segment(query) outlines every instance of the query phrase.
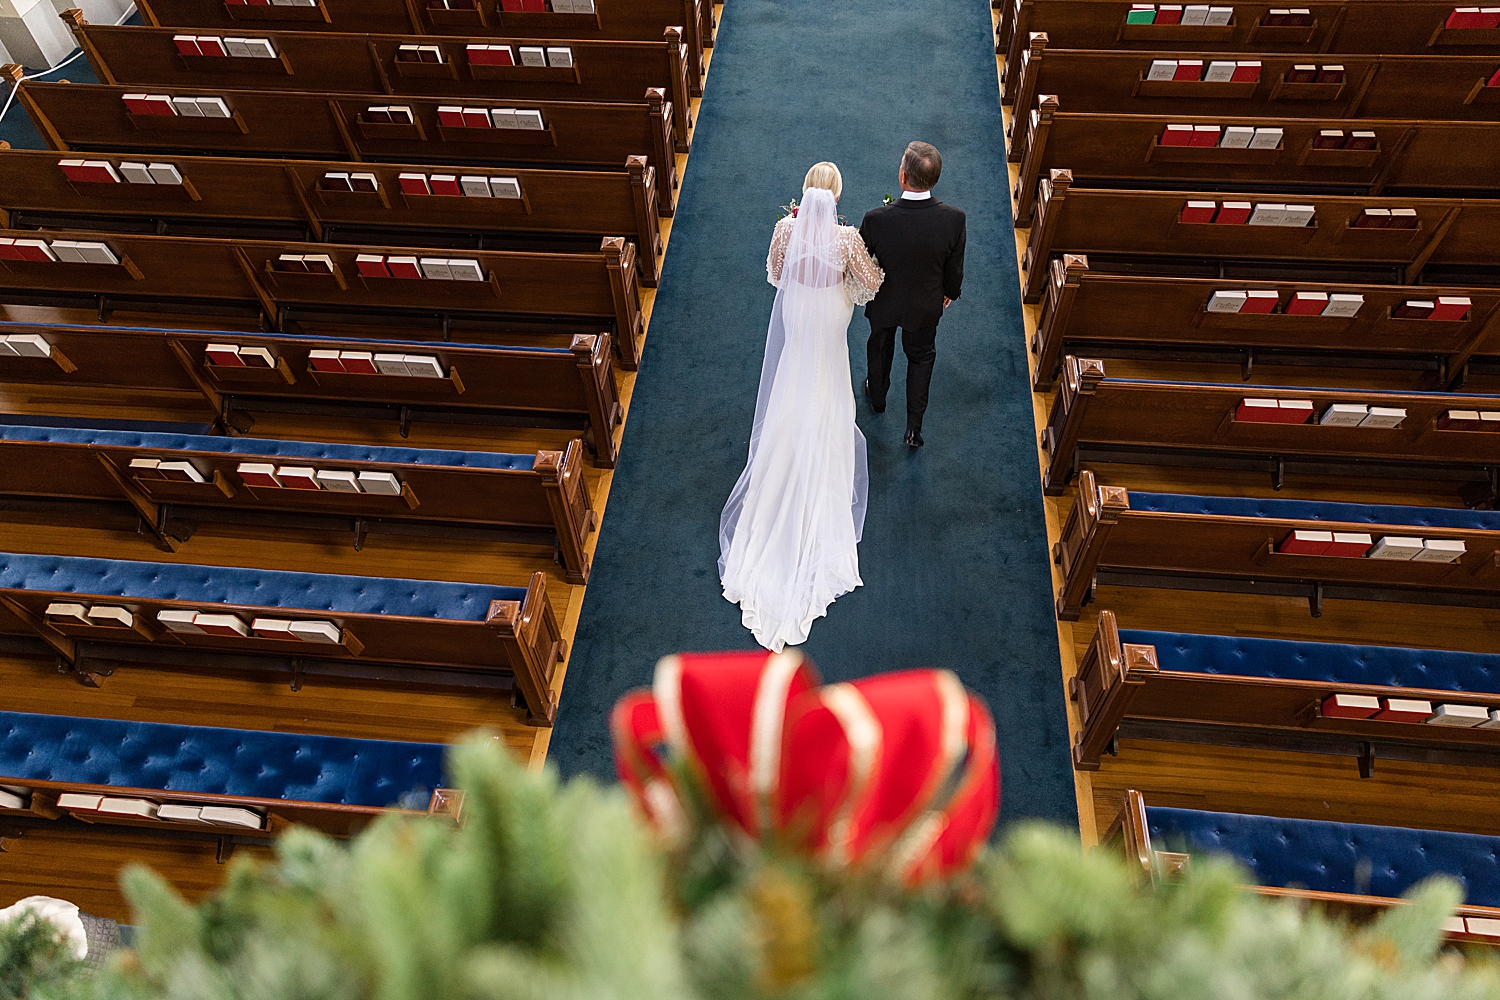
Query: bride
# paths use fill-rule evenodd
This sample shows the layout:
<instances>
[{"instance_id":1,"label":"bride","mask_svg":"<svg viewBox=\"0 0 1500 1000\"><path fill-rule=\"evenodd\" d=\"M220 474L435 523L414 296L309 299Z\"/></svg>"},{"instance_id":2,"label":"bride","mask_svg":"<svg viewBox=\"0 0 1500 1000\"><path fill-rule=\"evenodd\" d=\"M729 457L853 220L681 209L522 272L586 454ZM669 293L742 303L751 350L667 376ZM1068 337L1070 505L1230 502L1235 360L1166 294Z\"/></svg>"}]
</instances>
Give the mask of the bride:
<instances>
[{"instance_id":1,"label":"bride","mask_svg":"<svg viewBox=\"0 0 1500 1000\"><path fill-rule=\"evenodd\" d=\"M865 439L857 427L846 336L854 305L871 301L885 276L867 250L856 228L839 225L836 204L843 185L836 165L821 161L805 175L802 205L775 227L767 262L767 280L778 289L771 315L747 464L733 489L721 517L719 571L725 598L741 606L743 623L760 644L776 652L806 640L811 625L835 599L861 585L857 549L865 516L868 481Z\"/></svg>"}]
</instances>

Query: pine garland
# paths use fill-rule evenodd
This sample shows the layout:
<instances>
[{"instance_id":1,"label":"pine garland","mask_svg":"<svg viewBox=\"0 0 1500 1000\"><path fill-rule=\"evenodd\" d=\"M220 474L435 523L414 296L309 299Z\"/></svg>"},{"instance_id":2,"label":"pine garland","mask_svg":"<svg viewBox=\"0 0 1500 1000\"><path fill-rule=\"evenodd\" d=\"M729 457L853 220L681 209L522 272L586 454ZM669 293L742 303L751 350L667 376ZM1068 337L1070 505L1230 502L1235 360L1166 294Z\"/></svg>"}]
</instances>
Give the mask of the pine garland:
<instances>
[{"instance_id":1,"label":"pine garland","mask_svg":"<svg viewBox=\"0 0 1500 1000\"><path fill-rule=\"evenodd\" d=\"M27 920L0 930L0 1000L740 1000L1251 1000L1476 1000L1500 996L1500 968L1444 947L1440 923L1460 898L1456 884L1436 879L1375 922L1358 927L1241 889L1242 872L1198 858L1188 875L1154 889L1107 851L1081 852L1073 835L1033 824L1013 829L968 872L946 884L912 893L874 876L821 871L786 851L737 844L700 814L692 842L670 855L653 845L617 790L525 772L492 739L476 737L453 752L454 785L467 791L465 823L388 817L348 844L298 829L281 838L274 863L236 859L220 892L194 907L148 870L130 869L122 878L140 929L136 944L95 975L71 959L46 927Z\"/></svg>"}]
</instances>

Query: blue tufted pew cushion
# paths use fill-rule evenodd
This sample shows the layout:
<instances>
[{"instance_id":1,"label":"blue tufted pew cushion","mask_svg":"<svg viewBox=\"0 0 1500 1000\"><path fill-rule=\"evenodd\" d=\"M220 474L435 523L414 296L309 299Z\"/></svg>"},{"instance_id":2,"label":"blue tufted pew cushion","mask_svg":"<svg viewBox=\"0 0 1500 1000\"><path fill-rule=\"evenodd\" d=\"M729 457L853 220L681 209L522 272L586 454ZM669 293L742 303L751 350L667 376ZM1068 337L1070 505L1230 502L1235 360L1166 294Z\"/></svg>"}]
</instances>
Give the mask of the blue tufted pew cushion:
<instances>
[{"instance_id":1,"label":"blue tufted pew cushion","mask_svg":"<svg viewBox=\"0 0 1500 1000\"><path fill-rule=\"evenodd\" d=\"M1434 650L1133 630L1120 630L1121 642L1156 646L1159 667L1169 671L1397 687L1426 688L1446 691L1500 694L1500 655Z\"/></svg>"},{"instance_id":2,"label":"blue tufted pew cushion","mask_svg":"<svg viewBox=\"0 0 1500 1000\"><path fill-rule=\"evenodd\" d=\"M151 429L135 430L42 426L17 426L0 423L0 440L76 443L145 448L163 451L179 450L306 460L349 461L369 461L381 463L530 471L534 459L533 455L305 442L174 433L155 433Z\"/></svg>"},{"instance_id":3,"label":"blue tufted pew cushion","mask_svg":"<svg viewBox=\"0 0 1500 1000\"><path fill-rule=\"evenodd\" d=\"M383 807L400 804L403 808L426 809L431 790L442 787L444 745L412 743L6 712L0 712L0 781L44 780L158 790Z\"/></svg>"},{"instance_id":4,"label":"blue tufted pew cushion","mask_svg":"<svg viewBox=\"0 0 1500 1000\"><path fill-rule=\"evenodd\" d=\"M1414 528L1500 530L1500 511L1294 500L1168 494L1130 491L1128 495L1131 511L1249 517L1259 517L1295 520L1400 525Z\"/></svg>"},{"instance_id":5,"label":"blue tufted pew cushion","mask_svg":"<svg viewBox=\"0 0 1500 1000\"><path fill-rule=\"evenodd\" d=\"M1147 819L1153 848L1228 855L1249 869L1257 884L1392 897L1401 896L1428 875L1445 874L1462 883L1467 904L1500 907L1500 838L1468 834L1157 807L1147 807Z\"/></svg>"},{"instance_id":6,"label":"blue tufted pew cushion","mask_svg":"<svg viewBox=\"0 0 1500 1000\"><path fill-rule=\"evenodd\" d=\"M0 553L0 588L167 601L210 602L308 611L395 615L466 621L484 621L491 601L524 601L526 588L388 578L381 578L60 556Z\"/></svg>"}]
</instances>

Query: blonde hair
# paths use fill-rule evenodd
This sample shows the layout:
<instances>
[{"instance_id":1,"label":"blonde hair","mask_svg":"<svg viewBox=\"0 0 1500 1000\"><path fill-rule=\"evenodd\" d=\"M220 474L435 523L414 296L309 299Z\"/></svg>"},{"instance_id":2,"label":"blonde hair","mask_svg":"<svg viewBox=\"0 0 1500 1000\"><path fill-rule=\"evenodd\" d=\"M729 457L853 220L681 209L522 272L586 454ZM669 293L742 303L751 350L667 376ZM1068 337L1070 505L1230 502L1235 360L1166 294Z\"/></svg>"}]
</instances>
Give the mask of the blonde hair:
<instances>
[{"instance_id":1,"label":"blonde hair","mask_svg":"<svg viewBox=\"0 0 1500 1000\"><path fill-rule=\"evenodd\" d=\"M840 197L842 189L842 177L838 167L833 162L823 161L813 165L806 175L803 186L804 192L810 188L823 188L831 191L836 199Z\"/></svg>"}]
</instances>

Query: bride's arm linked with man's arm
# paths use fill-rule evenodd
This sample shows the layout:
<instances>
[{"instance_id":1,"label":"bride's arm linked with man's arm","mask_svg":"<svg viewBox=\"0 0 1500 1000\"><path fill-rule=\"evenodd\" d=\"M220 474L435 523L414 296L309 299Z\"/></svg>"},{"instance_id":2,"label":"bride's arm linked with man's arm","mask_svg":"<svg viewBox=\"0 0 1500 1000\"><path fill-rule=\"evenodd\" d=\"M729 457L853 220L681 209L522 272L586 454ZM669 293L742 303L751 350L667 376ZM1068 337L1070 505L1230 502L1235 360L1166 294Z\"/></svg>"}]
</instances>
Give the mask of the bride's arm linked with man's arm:
<instances>
[{"instance_id":1,"label":"bride's arm linked with man's arm","mask_svg":"<svg viewBox=\"0 0 1500 1000\"><path fill-rule=\"evenodd\" d=\"M878 262L870 253L858 228L840 226L840 238L844 249L845 287L853 303L858 306L868 304L875 296L884 280L885 275Z\"/></svg>"}]
</instances>

